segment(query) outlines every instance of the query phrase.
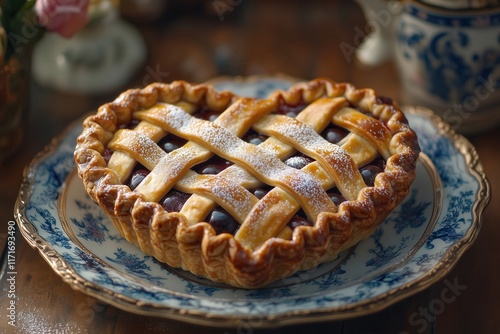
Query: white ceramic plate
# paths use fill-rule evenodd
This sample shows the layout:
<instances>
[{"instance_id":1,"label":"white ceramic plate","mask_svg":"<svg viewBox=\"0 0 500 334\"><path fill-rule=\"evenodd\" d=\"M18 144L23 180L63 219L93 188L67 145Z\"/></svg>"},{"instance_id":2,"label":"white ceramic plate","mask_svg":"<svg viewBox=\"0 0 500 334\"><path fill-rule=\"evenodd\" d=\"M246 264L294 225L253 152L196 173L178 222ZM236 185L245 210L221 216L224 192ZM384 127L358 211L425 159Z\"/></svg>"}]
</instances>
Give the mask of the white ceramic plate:
<instances>
[{"instance_id":1,"label":"white ceramic plate","mask_svg":"<svg viewBox=\"0 0 500 334\"><path fill-rule=\"evenodd\" d=\"M358 316L379 310L430 285L445 276L463 252L473 241L480 227L481 215L490 198L490 188L474 149L466 139L453 133L443 122L424 109L408 107L406 113L412 126L418 134L423 152L417 167L417 178L408 197L371 236L355 247L341 254L337 260L308 271L302 272L262 289L254 290L237 289L209 282L178 269L173 269L161 264L121 238L99 207L90 200L74 170L73 153L76 138L82 129L79 124L72 126L55 143L39 154L27 168L16 206L16 218L25 239L36 248L55 271L74 288L130 312L176 319L205 325L242 326L251 322L263 327ZM219 80L214 84L222 89L228 88L241 95L263 97L276 88L287 88L291 83L288 79L272 78L259 78L250 80Z\"/></svg>"}]
</instances>

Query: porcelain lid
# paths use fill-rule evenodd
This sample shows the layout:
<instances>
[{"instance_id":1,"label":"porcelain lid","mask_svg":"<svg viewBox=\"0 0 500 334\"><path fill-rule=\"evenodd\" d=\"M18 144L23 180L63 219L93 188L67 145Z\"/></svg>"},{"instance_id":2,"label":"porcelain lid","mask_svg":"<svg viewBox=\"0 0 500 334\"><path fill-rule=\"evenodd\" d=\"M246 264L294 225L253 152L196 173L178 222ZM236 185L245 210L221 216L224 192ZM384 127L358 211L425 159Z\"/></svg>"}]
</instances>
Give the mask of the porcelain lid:
<instances>
[{"instance_id":1,"label":"porcelain lid","mask_svg":"<svg viewBox=\"0 0 500 334\"><path fill-rule=\"evenodd\" d=\"M490 7L496 6L500 5L500 0L420 0L420 2L439 7L451 9L474 9Z\"/></svg>"}]
</instances>

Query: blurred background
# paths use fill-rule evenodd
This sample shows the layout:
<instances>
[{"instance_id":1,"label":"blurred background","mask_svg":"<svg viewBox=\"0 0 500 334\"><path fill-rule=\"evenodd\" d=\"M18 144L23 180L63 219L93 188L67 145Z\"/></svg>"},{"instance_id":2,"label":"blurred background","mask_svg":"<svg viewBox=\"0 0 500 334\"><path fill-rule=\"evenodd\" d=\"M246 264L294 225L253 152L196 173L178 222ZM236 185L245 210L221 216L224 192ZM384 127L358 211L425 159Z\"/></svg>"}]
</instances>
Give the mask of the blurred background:
<instances>
[{"instance_id":1,"label":"blurred background","mask_svg":"<svg viewBox=\"0 0 500 334\"><path fill-rule=\"evenodd\" d=\"M310 79L321 76L329 77L337 81L351 82L361 87L375 87L381 95L399 97L400 93L394 64L390 61L376 67L363 66L355 57L355 49L370 31L359 5L353 1L328 0L296 1L275 0L271 1L218 0L212 1L173 1L121 0L120 15L143 38L145 51L144 59L130 67L112 69L116 72L127 71L128 75L98 92L92 91L97 82L90 77L89 93L72 91L72 82L81 71L96 72L91 66L106 68L106 64L92 64L78 63L73 67L74 73L59 74L72 79L57 84L57 65L50 69L50 79L37 80L37 76L32 77L30 117L45 127L61 130L68 122L108 101L113 100L124 89L142 87L155 81L168 82L179 80L200 83L218 76L285 75L303 79ZM95 39L89 39L88 52L95 52ZM57 116L49 120L44 117L45 109ZM50 136L39 140L48 141ZM107 39L105 44L109 47L110 43ZM46 60L41 67L47 67Z\"/></svg>"}]
</instances>

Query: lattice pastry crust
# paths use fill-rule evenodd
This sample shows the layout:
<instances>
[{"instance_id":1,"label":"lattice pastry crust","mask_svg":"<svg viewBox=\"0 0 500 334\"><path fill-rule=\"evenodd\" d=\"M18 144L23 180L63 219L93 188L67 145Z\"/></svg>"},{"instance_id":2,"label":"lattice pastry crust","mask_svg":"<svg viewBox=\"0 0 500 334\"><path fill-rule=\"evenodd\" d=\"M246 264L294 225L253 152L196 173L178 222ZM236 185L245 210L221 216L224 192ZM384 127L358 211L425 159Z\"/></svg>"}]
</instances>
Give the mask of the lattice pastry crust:
<instances>
[{"instance_id":1,"label":"lattice pastry crust","mask_svg":"<svg viewBox=\"0 0 500 334\"><path fill-rule=\"evenodd\" d=\"M327 261L335 259L338 253L366 238L407 194L414 179L416 162L420 151L415 133L411 130L403 113L389 101L377 97L372 89L357 89L349 84L334 82L328 79L318 79L296 84L287 91L276 91L266 99L243 98L228 92L218 92L209 84L192 85L179 80L170 84L155 83L144 88L126 91L113 102L103 105L96 114L85 119L75 152L75 162L88 194L103 208L123 237L160 261L215 281L243 288L256 288ZM221 230L209 218L215 209L230 215L234 226L233 231ZM225 167L215 173L200 172L198 166L211 162L216 155ZM375 162L380 166L372 184L368 184L361 169ZM159 143L170 135L185 141L172 150L161 149ZM175 212L164 204L172 198L172 192L183 194L183 201ZM346 133L338 143L321 135L330 128ZM139 167L146 171L138 185L132 186L131 178ZM298 167L288 162L294 159L307 162ZM248 140L249 133L260 140L256 143Z\"/></svg>"}]
</instances>

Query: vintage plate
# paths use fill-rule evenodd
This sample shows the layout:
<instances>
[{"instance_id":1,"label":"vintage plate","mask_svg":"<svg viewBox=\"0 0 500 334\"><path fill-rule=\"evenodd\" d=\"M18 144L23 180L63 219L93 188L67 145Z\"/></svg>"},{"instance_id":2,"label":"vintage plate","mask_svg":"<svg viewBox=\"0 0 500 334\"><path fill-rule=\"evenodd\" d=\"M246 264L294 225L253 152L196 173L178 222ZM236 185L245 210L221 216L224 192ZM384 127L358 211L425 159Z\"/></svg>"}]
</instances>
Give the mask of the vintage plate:
<instances>
[{"instance_id":1,"label":"vintage plate","mask_svg":"<svg viewBox=\"0 0 500 334\"><path fill-rule=\"evenodd\" d=\"M417 166L417 178L408 197L371 236L355 247L341 254L337 260L308 271L302 272L262 289L254 290L237 289L209 282L178 269L173 269L161 264L121 238L97 205L90 200L76 174L73 159L75 140L81 129L80 122L73 126L47 149L39 154L27 168L15 210L16 219L25 238L63 279L75 289L123 309L135 313L176 319L204 325L273 327L287 324L352 317L374 312L423 289L445 276L465 250L471 245L479 230L482 213L490 198L490 188L475 150L467 140L453 133L448 126L425 109L408 107L406 111L411 124L419 136L423 153ZM286 89L291 83L288 78L255 78L251 80L219 80L214 83L221 89L228 88L245 96L264 96L276 88Z\"/></svg>"}]
</instances>

